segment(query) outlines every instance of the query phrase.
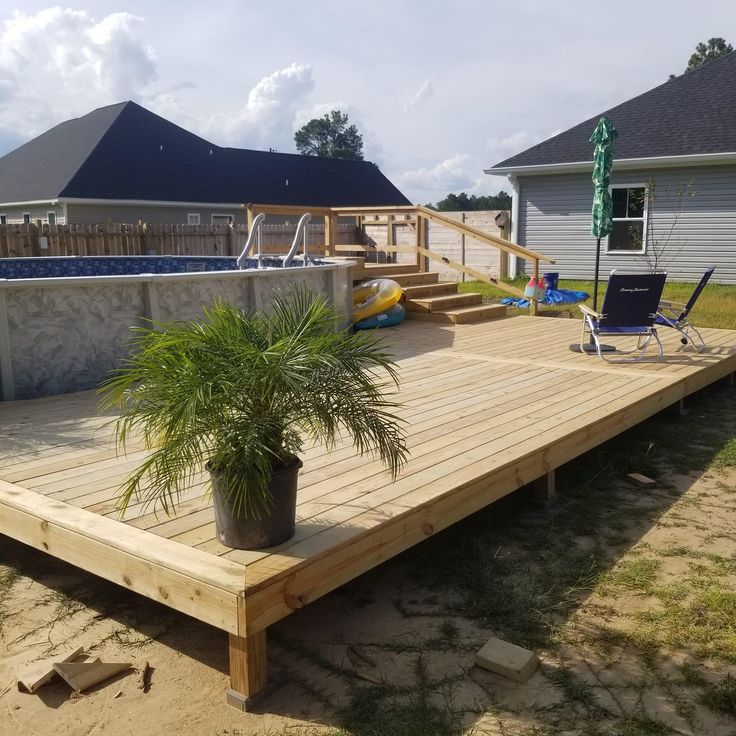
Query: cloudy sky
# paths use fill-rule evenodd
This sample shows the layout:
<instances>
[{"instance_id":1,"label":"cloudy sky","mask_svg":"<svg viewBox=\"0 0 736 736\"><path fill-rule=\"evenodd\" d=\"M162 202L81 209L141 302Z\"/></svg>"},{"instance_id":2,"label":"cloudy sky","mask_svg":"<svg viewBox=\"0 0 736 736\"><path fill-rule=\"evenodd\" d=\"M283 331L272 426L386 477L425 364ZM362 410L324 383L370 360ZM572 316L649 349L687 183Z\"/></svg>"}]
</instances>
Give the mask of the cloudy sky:
<instances>
[{"instance_id":1,"label":"cloudy sky","mask_svg":"<svg viewBox=\"0 0 736 736\"><path fill-rule=\"evenodd\" d=\"M59 122L107 104L131 99L218 144L293 152L293 132L310 118L336 107L346 111L364 134L366 158L375 162L415 203L433 202L451 192L490 194L508 186L503 178L484 176L482 169L611 106L665 81L670 73L681 73L696 42L720 35L736 45L736 13L732 0L707 0L703 2L620 0L615 3L519 0L501 3L490 0L403 0L313 0L309 2L231 0L197 1L82 0L77 4L55 6L32 0L0 1L0 155ZM596 8L610 8L609 18Z\"/></svg>"}]
</instances>

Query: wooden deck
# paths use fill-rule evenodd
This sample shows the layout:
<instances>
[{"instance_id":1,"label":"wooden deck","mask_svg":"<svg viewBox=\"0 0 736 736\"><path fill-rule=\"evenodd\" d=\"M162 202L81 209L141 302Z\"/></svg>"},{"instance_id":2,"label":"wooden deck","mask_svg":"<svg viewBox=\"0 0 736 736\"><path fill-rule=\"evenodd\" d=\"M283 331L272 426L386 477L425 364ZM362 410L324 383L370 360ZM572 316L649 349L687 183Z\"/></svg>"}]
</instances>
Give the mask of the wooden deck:
<instances>
[{"instance_id":1,"label":"wooden deck","mask_svg":"<svg viewBox=\"0 0 736 736\"><path fill-rule=\"evenodd\" d=\"M188 490L176 517L169 518L132 505L122 521L115 509L115 489L145 454L140 447L130 446L127 456L118 456L112 444L108 417L98 417L94 392L0 405L0 532L229 632L230 636L231 701L244 707L266 684L266 627L376 565L521 486L553 472L555 468L697 390L736 371L736 331L703 330L709 348L700 355L681 347L674 331L662 330L667 356L663 363L612 364L567 350L580 334L577 320L518 317L473 325L443 326L426 323L406 323L386 335L399 362L402 381L399 397L409 433L410 463L394 484L379 463L359 458L349 444L328 453L318 448L307 450L301 475L296 536L282 547L254 552L231 550L217 543L211 509L199 483Z\"/></svg>"}]
</instances>

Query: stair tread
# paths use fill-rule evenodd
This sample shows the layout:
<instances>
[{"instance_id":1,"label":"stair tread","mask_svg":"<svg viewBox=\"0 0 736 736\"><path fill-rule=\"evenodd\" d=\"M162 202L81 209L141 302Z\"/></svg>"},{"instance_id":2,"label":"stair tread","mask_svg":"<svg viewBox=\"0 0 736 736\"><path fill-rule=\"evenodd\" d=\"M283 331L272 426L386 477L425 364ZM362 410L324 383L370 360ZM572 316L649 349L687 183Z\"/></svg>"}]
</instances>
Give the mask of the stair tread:
<instances>
[{"instance_id":1,"label":"stair tread","mask_svg":"<svg viewBox=\"0 0 736 736\"><path fill-rule=\"evenodd\" d=\"M451 308L442 311L448 314L464 314L478 312L505 312L507 308L503 305L493 304L478 304L470 306L453 308Z\"/></svg>"},{"instance_id":2,"label":"stair tread","mask_svg":"<svg viewBox=\"0 0 736 736\"><path fill-rule=\"evenodd\" d=\"M458 293L413 298L412 301L429 305L449 300L471 301L476 302L478 297L482 298L482 294L474 292L456 292Z\"/></svg>"}]
</instances>

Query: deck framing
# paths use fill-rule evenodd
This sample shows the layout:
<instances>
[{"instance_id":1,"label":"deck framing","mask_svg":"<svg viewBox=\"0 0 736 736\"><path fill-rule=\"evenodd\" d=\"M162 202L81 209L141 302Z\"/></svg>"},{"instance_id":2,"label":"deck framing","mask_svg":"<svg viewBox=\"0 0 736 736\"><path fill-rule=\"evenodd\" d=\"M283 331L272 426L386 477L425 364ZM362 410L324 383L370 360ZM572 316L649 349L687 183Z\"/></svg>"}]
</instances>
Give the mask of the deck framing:
<instances>
[{"instance_id":1,"label":"deck framing","mask_svg":"<svg viewBox=\"0 0 736 736\"><path fill-rule=\"evenodd\" d=\"M135 442L122 457L112 443L108 417L97 417L95 395L81 394L0 405L0 532L229 633L231 681L228 701L246 710L267 688L266 630L270 625L375 566L519 488L535 481L542 498L554 493L554 469L736 370L736 331L704 330L709 349L701 355L680 347L675 335L665 334L668 357L663 363L611 364L566 350L579 334L579 324L573 320L516 318L484 324L449 326L410 322L388 335L399 363L402 383L398 396L407 425L412 460L394 484L378 463L359 458L347 442L330 451L310 447L300 481L297 535L276 549L250 552L226 549L215 539L211 510L199 480L184 492L178 516L169 519L133 503L121 520L115 507L115 489L145 453Z\"/></svg>"}]
</instances>

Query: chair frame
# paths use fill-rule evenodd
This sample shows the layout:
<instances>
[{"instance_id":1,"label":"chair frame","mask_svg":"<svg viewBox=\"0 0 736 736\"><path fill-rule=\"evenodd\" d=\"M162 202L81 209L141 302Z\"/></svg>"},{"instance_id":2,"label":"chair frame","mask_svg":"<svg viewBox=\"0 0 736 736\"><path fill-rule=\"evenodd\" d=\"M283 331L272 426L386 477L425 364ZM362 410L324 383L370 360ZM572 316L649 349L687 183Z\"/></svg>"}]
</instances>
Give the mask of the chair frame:
<instances>
[{"instance_id":1,"label":"chair frame","mask_svg":"<svg viewBox=\"0 0 736 736\"><path fill-rule=\"evenodd\" d=\"M716 266L712 266L706 270L686 304L684 303L666 300L660 300L657 315L657 324L675 329L680 333L680 340L683 345L691 344L698 354L706 348L705 342L701 334L694 325L690 324L688 317L690 312L715 270ZM699 346L690 334L692 332L698 338Z\"/></svg>"},{"instance_id":2,"label":"chair frame","mask_svg":"<svg viewBox=\"0 0 736 736\"><path fill-rule=\"evenodd\" d=\"M586 353L586 338L590 336L595 346L597 355L602 359L608 362L637 362L644 359L653 339L655 340L659 353L657 360L662 360L664 356L664 349L654 323L657 313L650 313L645 321L649 323L629 326L621 326L620 331L614 328L606 329L605 323L601 328L600 322L605 320L607 316L604 312L597 312L584 304L579 304L578 306L583 313L583 321L581 334L580 347L581 352ZM604 335L637 336L636 346L630 350L616 350L617 356L638 353L638 357L632 358L614 359L607 357L606 351L602 349L600 338ZM612 271L609 277L614 278L617 272ZM606 306L606 299L604 295L603 305ZM639 274L644 277L652 274ZM638 274L629 274L633 277ZM662 280L662 289L665 284ZM666 273L661 275L666 277Z\"/></svg>"}]
</instances>

